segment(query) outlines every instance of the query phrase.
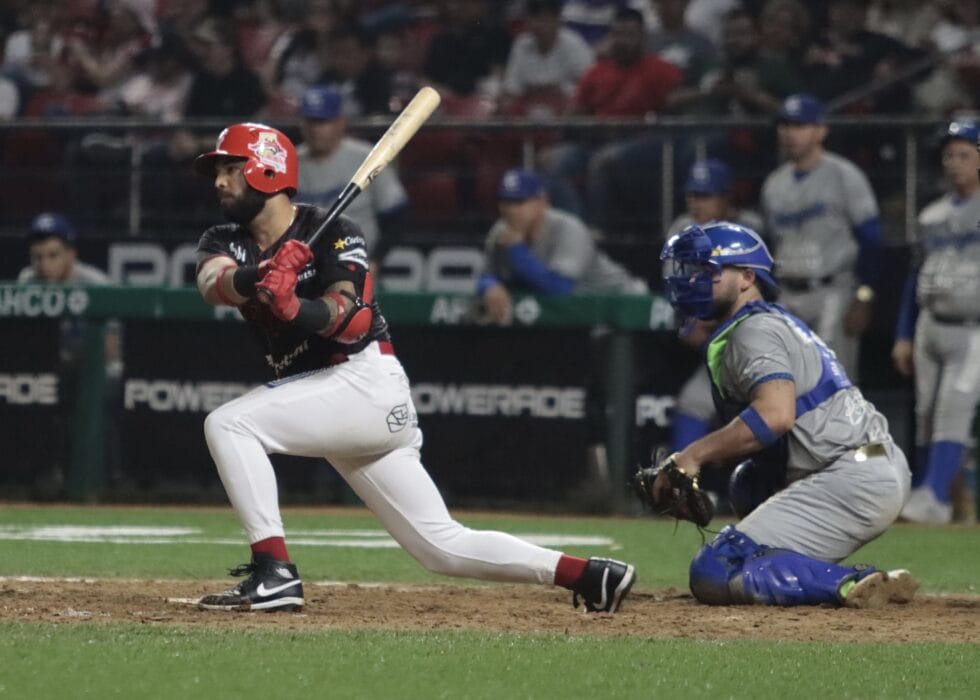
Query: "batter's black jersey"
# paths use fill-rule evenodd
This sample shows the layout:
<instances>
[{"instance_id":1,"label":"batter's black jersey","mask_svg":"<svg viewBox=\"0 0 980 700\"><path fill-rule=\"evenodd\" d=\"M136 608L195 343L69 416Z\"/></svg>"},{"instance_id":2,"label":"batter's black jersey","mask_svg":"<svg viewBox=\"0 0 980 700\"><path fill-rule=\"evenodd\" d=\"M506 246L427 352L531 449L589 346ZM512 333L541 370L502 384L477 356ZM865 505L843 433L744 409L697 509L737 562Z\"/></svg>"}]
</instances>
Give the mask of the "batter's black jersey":
<instances>
[{"instance_id":1,"label":"batter's black jersey","mask_svg":"<svg viewBox=\"0 0 980 700\"><path fill-rule=\"evenodd\" d=\"M266 361L278 378L322 368L331 363L330 358L337 354L349 355L358 352L371 342L390 340L387 324L376 301L372 301L373 320L371 330L365 338L354 344L339 343L276 318L267 306L256 299L251 299L239 308L243 316L263 343ZM320 298L331 285L344 280L353 282L358 294L362 293L368 265L365 240L356 224L346 217L338 217L311 249L315 259L299 273L296 291L298 297L307 299ZM238 224L227 224L211 227L202 235L198 247L198 268L206 260L217 255L232 257L240 266L255 265L274 256L284 242L291 239L307 240L325 218L327 212L315 206L297 204L297 214L291 226L273 246L262 253L248 230Z\"/></svg>"}]
</instances>

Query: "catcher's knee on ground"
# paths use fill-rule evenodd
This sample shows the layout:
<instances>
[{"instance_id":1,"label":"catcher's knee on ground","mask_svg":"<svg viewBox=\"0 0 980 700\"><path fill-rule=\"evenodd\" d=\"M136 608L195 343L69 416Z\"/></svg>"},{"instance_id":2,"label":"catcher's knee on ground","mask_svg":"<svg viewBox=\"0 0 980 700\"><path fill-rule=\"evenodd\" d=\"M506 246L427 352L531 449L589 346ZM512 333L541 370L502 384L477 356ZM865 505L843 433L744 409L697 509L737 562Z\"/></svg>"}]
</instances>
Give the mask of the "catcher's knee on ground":
<instances>
[{"instance_id":1,"label":"catcher's knee on ground","mask_svg":"<svg viewBox=\"0 0 980 700\"><path fill-rule=\"evenodd\" d=\"M785 606L841 603L839 589L844 582L865 576L875 570L845 567L812 558L796 552L759 545L733 526L726 526L712 542L704 546L691 563L689 583L693 596L702 603L713 605L760 604Z\"/></svg>"}]
</instances>

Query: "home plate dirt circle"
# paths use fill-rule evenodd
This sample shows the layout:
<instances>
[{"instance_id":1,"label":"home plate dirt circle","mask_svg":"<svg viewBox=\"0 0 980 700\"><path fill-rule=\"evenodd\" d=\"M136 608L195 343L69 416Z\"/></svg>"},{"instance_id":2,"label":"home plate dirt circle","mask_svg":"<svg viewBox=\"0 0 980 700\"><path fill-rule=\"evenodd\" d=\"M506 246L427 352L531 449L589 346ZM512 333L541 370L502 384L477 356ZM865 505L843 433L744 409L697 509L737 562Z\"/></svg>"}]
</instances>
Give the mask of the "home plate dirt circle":
<instances>
[{"instance_id":1,"label":"home plate dirt circle","mask_svg":"<svg viewBox=\"0 0 980 700\"><path fill-rule=\"evenodd\" d=\"M226 589L228 580L214 581L0 577L0 621L94 624L121 622L256 629L341 630L469 630L481 632L550 633L565 635L722 640L743 639L880 643L911 642L975 643L980 623L980 597L918 595L913 602L869 611L823 607L778 608L755 606L711 607L697 604L685 590L635 588L616 615L587 614L570 606L571 595L565 589L527 585L474 585L469 582L415 585L304 581L306 606L301 613L255 613L200 611L195 603L201 595Z\"/></svg>"}]
</instances>

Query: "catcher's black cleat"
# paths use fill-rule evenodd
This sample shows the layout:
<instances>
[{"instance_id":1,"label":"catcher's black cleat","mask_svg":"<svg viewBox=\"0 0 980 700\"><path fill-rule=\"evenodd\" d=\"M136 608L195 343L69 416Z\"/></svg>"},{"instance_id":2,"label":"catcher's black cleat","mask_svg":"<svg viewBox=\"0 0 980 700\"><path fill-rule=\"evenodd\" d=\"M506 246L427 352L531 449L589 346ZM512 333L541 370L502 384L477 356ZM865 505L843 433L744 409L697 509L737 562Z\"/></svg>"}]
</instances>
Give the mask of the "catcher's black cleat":
<instances>
[{"instance_id":1,"label":"catcher's black cleat","mask_svg":"<svg viewBox=\"0 0 980 700\"><path fill-rule=\"evenodd\" d=\"M581 577L573 586L573 606L579 608L581 600L588 612L601 612L614 613L635 582L637 577L633 566L616 560L592 557L588 561L587 567Z\"/></svg>"},{"instance_id":2,"label":"catcher's black cleat","mask_svg":"<svg viewBox=\"0 0 980 700\"><path fill-rule=\"evenodd\" d=\"M254 554L251 563L242 565L228 572L233 576L249 576L245 580L220 594L204 595L197 604L200 609L242 611L293 611L300 610L304 604L302 583L294 564L273 559L268 555Z\"/></svg>"}]
</instances>

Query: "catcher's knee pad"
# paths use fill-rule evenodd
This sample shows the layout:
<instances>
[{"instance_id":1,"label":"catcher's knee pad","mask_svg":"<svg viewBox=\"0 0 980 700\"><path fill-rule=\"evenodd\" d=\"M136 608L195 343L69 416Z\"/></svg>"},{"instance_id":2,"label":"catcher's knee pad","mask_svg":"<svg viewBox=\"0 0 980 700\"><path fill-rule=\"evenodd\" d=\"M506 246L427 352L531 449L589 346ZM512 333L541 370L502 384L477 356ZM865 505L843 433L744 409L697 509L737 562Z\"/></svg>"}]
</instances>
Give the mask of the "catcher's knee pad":
<instances>
[{"instance_id":1,"label":"catcher's knee pad","mask_svg":"<svg viewBox=\"0 0 980 700\"><path fill-rule=\"evenodd\" d=\"M731 581L742 572L746 560L765 549L730 524L722 529L713 541L703 547L691 563L689 573L689 586L696 599L703 603L713 605L726 605L744 602L733 598Z\"/></svg>"},{"instance_id":2,"label":"catcher's knee pad","mask_svg":"<svg viewBox=\"0 0 980 700\"><path fill-rule=\"evenodd\" d=\"M845 567L813 558L794 551L782 549L768 549L746 561L741 574L732 580L733 595L743 602L783 606L831 604L841 603L840 589L843 583L852 579L857 580L875 572L872 567Z\"/></svg>"},{"instance_id":3,"label":"catcher's knee pad","mask_svg":"<svg viewBox=\"0 0 980 700\"><path fill-rule=\"evenodd\" d=\"M857 580L876 571L869 567L845 567L812 558L797 552L760 545L733 526L726 526L712 542L704 546L692 562L689 581L692 594L702 603L715 605L754 604L789 606L840 602L839 589L844 582L853 579Z\"/></svg>"}]
</instances>

